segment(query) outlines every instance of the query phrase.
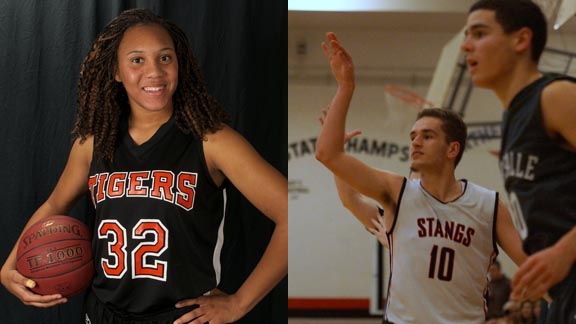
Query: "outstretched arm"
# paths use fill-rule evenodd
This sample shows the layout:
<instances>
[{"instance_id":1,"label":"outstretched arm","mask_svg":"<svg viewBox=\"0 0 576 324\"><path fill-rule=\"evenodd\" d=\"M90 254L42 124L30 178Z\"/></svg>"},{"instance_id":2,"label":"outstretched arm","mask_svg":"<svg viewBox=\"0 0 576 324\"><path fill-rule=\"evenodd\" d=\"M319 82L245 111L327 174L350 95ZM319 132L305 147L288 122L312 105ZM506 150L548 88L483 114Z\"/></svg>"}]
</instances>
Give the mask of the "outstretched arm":
<instances>
[{"instance_id":1,"label":"outstretched arm","mask_svg":"<svg viewBox=\"0 0 576 324\"><path fill-rule=\"evenodd\" d=\"M374 199L384 206L394 204L403 181L403 177L393 173L372 168L361 161L345 153L344 149L345 127L346 117L351 100L355 85L353 63L351 57L346 51L333 33L327 33L328 44L322 43L323 50L330 63L332 72L338 84L338 88L332 102L323 127L316 143L316 158L338 177L360 193Z\"/></svg>"}]
</instances>

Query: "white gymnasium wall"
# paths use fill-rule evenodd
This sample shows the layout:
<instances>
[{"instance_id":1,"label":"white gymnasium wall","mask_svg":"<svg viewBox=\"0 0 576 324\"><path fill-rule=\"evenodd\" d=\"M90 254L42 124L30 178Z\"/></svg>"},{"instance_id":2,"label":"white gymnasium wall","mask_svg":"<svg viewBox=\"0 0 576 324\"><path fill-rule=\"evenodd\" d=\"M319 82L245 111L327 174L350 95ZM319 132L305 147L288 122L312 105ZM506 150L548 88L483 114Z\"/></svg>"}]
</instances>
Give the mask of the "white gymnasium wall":
<instances>
[{"instance_id":1,"label":"white gymnasium wall","mask_svg":"<svg viewBox=\"0 0 576 324\"><path fill-rule=\"evenodd\" d=\"M319 44L324 38L325 30L303 30L290 29L288 39L289 103L288 153L289 157L289 298L369 298L372 286L374 239L353 216L342 207L338 199L332 176L314 157L314 143L320 129L317 119L323 106L329 104L336 88ZM370 165L407 175L409 164L407 152L409 141L408 134L416 113L414 109L388 99L383 90L384 84L393 84L408 88L424 97L443 46L456 33L410 32L401 33L370 30L335 30L338 36L352 55L357 68L358 82L348 119L348 128L363 130L350 152ZM469 141L467 151L457 170L457 176L499 191L505 197L494 152L499 150L499 139L486 139L486 135L499 134L499 127L472 127L471 132L479 135L479 139ZM492 93L486 90L474 89L464 118L467 123L481 123L500 122L501 104ZM550 45L574 51L574 37L565 35L560 38L551 37ZM505 272L511 276L515 268L505 256L501 261Z\"/></svg>"}]
</instances>

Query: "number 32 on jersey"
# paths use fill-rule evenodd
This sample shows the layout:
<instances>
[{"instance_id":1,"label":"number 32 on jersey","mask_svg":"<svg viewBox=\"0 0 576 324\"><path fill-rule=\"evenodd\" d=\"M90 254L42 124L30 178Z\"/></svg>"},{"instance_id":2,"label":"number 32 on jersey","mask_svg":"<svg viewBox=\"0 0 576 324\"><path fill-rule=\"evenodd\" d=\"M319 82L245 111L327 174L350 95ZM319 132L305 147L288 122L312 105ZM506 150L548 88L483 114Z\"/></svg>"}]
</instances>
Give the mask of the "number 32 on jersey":
<instances>
[{"instance_id":1,"label":"number 32 on jersey","mask_svg":"<svg viewBox=\"0 0 576 324\"><path fill-rule=\"evenodd\" d=\"M100 263L104 274L107 278L116 279L120 279L126 274L128 267L128 262L130 261L132 266L131 279L146 278L162 281L166 281L167 267L167 262L156 259L165 252L168 247L168 231L161 221L154 219L142 219L133 227L129 238L125 227L120 224L117 220L111 219L101 221L98 230L98 239L108 239L107 249L109 256L108 258L103 257ZM132 239L141 242L128 254L127 248L127 239ZM130 260L127 258L130 253Z\"/></svg>"}]
</instances>

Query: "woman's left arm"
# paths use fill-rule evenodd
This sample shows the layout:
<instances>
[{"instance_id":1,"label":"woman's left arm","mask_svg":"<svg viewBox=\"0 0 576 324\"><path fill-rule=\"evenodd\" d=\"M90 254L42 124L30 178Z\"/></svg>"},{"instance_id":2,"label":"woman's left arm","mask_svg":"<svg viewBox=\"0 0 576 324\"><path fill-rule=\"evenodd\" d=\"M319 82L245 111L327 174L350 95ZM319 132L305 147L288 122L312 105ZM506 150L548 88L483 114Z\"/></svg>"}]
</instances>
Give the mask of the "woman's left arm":
<instances>
[{"instance_id":1,"label":"woman's left arm","mask_svg":"<svg viewBox=\"0 0 576 324\"><path fill-rule=\"evenodd\" d=\"M185 323L200 324L208 322L213 323L228 323L238 320L254 307L260 300L266 296L287 273L288 265L288 195L286 178L278 171L263 159L245 139L230 127L226 126L221 130L212 134L207 135L207 139L204 143L204 151L208 167L213 178L226 177L259 210L275 223L275 229L266 249L258 264L236 293L229 295L225 294L199 297L177 303L177 308L196 304L200 307L186 314L176 321L176 324Z\"/></svg>"}]
</instances>

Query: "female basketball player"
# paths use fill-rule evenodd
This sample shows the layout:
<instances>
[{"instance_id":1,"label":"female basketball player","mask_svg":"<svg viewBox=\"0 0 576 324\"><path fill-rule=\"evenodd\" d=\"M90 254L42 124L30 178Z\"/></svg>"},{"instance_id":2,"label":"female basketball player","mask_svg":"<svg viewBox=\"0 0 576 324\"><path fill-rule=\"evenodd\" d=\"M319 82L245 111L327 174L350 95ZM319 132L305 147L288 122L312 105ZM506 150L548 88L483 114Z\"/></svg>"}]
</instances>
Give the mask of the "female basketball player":
<instances>
[{"instance_id":1,"label":"female basketball player","mask_svg":"<svg viewBox=\"0 0 576 324\"><path fill-rule=\"evenodd\" d=\"M384 222L390 244L391 269L389 290L384 316L384 323L472 323L477 324L484 323L485 316L483 295L487 284L487 273L488 267L497 254L497 241L516 264L521 264L526 257L521 248L521 241L513 225L508 211L499 200L497 193L464 180L456 180L454 171L462 156L467 136L466 125L456 113L442 109L425 109L420 112L410 134L411 144L410 148L411 168L419 172L420 180L409 180L393 172L372 168L343 151L346 118L355 86L353 61L333 33L327 33L327 43L322 45L339 86L316 144L316 158L338 177L360 193L374 199L385 209Z\"/></svg>"},{"instance_id":2,"label":"female basketball player","mask_svg":"<svg viewBox=\"0 0 576 324\"><path fill-rule=\"evenodd\" d=\"M466 27L466 37L461 46L466 55L472 81L477 86L490 89L498 96L505 110L502 121L503 129L500 165L510 200L514 207L516 220L524 224L523 229L524 249L530 256L515 275L512 281L514 298L537 299L550 289L550 295L554 301L550 306L547 323L576 323L576 207L573 190L576 186L576 127L576 80L572 78L545 74L538 71L538 62L546 44L547 34L546 20L540 9L534 2L526 0L511 1L481 0L471 6Z\"/></svg>"},{"instance_id":3,"label":"female basketball player","mask_svg":"<svg viewBox=\"0 0 576 324\"><path fill-rule=\"evenodd\" d=\"M49 215L67 213L77 200L89 190L96 210L93 244L96 273L84 307L86 323L228 323L238 320L259 302L287 273L287 185L284 177L260 157L250 144L226 124L226 114L208 93L185 34L181 29L146 10L137 9L123 12L107 26L94 43L82 66L79 90L79 109L74 131L76 137L66 166L51 196L31 217L29 225ZM226 184L228 180L276 224L272 238L258 265L236 293L227 295L217 289L220 277L220 256ZM15 247L2 268L2 284L25 304L40 307L47 307L66 302L60 295L38 296L25 287L35 284L15 271Z\"/></svg>"}]
</instances>

